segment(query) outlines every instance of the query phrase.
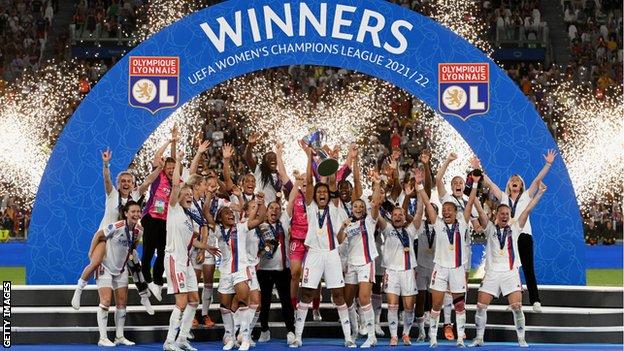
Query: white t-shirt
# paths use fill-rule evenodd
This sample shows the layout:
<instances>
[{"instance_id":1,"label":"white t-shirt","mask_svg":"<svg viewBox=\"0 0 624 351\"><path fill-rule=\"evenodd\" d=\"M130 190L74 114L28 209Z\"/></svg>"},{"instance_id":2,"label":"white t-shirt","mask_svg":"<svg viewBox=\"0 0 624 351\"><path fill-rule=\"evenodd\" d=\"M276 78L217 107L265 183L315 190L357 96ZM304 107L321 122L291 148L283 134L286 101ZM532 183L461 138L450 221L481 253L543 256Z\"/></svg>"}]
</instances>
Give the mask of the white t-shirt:
<instances>
[{"instance_id":1,"label":"white t-shirt","mask_svg":"<svg viewBox=\"0 0 624 351\"><path fill-rule=\"evenodd\" d=\"M488 271L505 272L521 266L521 264L518 249L517 240L520 233L520 229L517 223L512 224L506 234L504 228L499 229L492 222L489 221L485 229L486 241L487 239L485 270ZM499 240L503 240L504 244L502 249L501 249ZM501 239L497 236L500 232Z\"/></svg>"},{"instance_id":2,"label":"white t-shirt","mask_svg":"<svg viewBox=\"0 0 624 351\"><path fill-rule=\"evenodd\" d=\"M468 225L465 221L463 215L458 214L455 224L447 225L441 218L437 218L434 225L436 232L436 237L434 263L446 268L456 268L466 263L468 259L466 243L468 232ZM448 231L451 233L451 239L449 239ZM452 239L453 245L450 244Z\"/></svg>"},{"instance_id":3,"label":"white t-shirt","mask_svg":"<svg viewBox=\"0 0 624 351\"><path fill-rule=\"evenodd\" d=\"M276 173L272 173L270 178L267 184L263 184L262 176L259 163L254 172L254 176L256 180L256 193L263 192L265 196L265 205L267 205L271 202L276 200L276 192L281 191L281 187L277 190L275 188L273 185L277 186L280 185L279 179L279 175Z\"/></svg>"},{"instance_id":4,"label":"white t-shirt","mask_svg":"<svg viewBox=\"0 0 624 351\"><path fill-rule=\"evenodd\" d=\"M166 223L166 244L165 251L173 256L177 261L182 262L186 261L188 266L192 248L192 241L195 236L193 222L190 216L185 213L183 207L179 204L172 206L170 203L168 211Z\"/></svg>"},{"instance_id":5,"label":"white t-shirt","mask_svg":"<svg viewBox=\"0 0 624 351\"><path fill-rule=\"evenodd\" d=\"M328 251L331 251L338 248L339 244L337 238L337 234L344 219L342 212L338 206L337 208L331 200L323 212L318 207L314 199L306 208L306 212L308 223L308 230L304 244L306 246L312 249ZM322 227L319 229L319 217L322 221ZM327 225L331 222L331 226ZM325 214L324 218L321 217Z\"/></svg>"},{"instance_id":6,"label":"white t-shirt","mask_svg":"<svg viewBox=\"0 0 624 351\"><path fill-rule=\"evenodd\" d=\"M418 246L417 262L418 266L429 268L433 268L434 266L433 262L435 253L436 241L436 237L438 236L438 232L435 229L435 225L429 224L427 220L423 220L419 229L417 230Z\"/></svg>"},{"instance_id":7,"label":"white t-shirt","mask_svg":"<svg viewBox=\"0 0 624 351\"><path fill-rule=\"evenodd\" d=\"M290 218L286 212L284 211L278 221L280 224L284 232L283 238L278 238L278 246L272 258L268 258L263 255L260 257L259 269L264 270L283 270L291 266L288 256L290 233ZM269 224L272 231L277 234L277 223L275 224Z\"/></svg>"},{"instance_id":8,"label":"white t-shirt","mask_svg":"<svg viewBox=\"0 0 624 351\"><path fill-rule=\"evenodd\" d=\"M391 223L387 223L386 228L381 232L384 236L383 257L383 262L382 266L388 269L400 271L414 269L417 265L412 243L416 236L416 230L411 223L406 227L397 229ZM403 236L408 246L405 246L399 236Z\"/></svg>"},{"instance_id":9,"label":"white t-shirt","mask_svg":"<svg viewBox=\"0 0 624 351\"><path fill-rule=\"evenodd\" d=\"M138 223L131 232L128 227L128 232L126 231L126 222L123 220L108 224L103 230L106 241L106 255L102 262L103 266L111 272L111 274L116 275L120 274L125 268L131 247L133 242L139 240L143 231L142 227Z\"/></svg>"},{"instance_id":10,"label":"white t-shirt","mask_svg":"<svg viewBox=\"0 0 624 351\"><path fill-rule=\"evenodd\" d=\"M522 213L528 206L531 200L527 191L524 191L518 198L516 202L512 201L506 193L503 194L500 203L507 205L511 208L511 218L516 222ZM526 233L532 236L532 229L529 217L527 217L526 223L522 229L522 233Z\"/></svg>"},{"instance_id":11,"label":"white t-shirt","mask_svg":"<svg viewBox=\"0 0 624 351\"><path fill-rule=\"evenodd\" d=\"M256 228L249 230L248 234L245 236L246 240L246 245L247 265L251 267L255 267L259 263L260 259L258 255L260 239L258 233L259 228L257 226Z\"/></svg>"},{"instance_id":12,"label":"white t-shirt","mask_svg":"<svg viewBox=\"0 0 624 351\"><path fill-rule=\"evenodd\" d=\"M223 274L229 274L243 270L248 266L248 259L246 245L246 235L251 235L254 233L250 233L246 222L243 223L237 223L236 226L226 230L223 226L218 225L213 235L217 236L218 247L221 252L221 262L219 266L219 271Z\"/></svg>"},{"instance_id":13,"label":"white t-shirt","mask_svg":"<svg viewBox=\"0 0 624 351\"><path fill-rule=\"evenodd\" d=\"M128 198L122 197L120 203L120 195L118 190L115 187L110 193L106 195L105 205L105 209L104 214L98 229L102 229L111 223L119 221L119 204L124 205L128 202ZM141 193L140 193L135 189L130 192L130 198L134 201L138 201L141 197Z\"/></svg>"},{"instance_id":14,"label":"white t-shirt","mask_svg":"<svg viewBox=\"0 0 624 351\"><path fill-rule=\"evenodd\" d=\"M355 265L363 265L373 261L378 255L374 236L377 220L373 219L369 214L364 220L358 220L348 225L345 229L346 241L348 238L348 264Z\"/></svg>"}]
</instances>

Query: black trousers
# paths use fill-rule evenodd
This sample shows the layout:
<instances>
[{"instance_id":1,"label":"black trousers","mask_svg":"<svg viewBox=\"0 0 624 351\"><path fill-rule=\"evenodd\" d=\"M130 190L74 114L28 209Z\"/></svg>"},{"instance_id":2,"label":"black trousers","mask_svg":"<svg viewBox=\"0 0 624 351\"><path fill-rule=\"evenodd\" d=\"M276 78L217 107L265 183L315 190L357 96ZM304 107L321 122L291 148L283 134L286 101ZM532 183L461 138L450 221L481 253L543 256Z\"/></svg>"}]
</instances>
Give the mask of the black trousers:
<instances>
[{"instance_id":1,"label":"black trousers","mask_svg":"<svg viewBox=\"0 0 624 351\"><path fill-rule=\"evenodd\" d=\"M156 285L162 286L164 282L162 277L164 270L164 253L166 242L166 221L164 220L153 218L148 214L142 218L141 223L144 229L143 240L143 248L141 262L143 274L146 282L148 283L153 281ZM154 264L153 271L153 278L152 280L151 267L151 263L155 249L157 252L157 257Z\"/></svg>"},{"instance_id":2,"label":"black trousers","mask_svg":"<svg viewBox=\"0 0 624 351\"><path fill-rule=\"evenodd\" d=\"M273 286L276 286L278 292L281 305L281 313L288 332L295 332L294 321L294 310L291 303L290 290L291 273L289 268L282 271L262 270L257 270L257 276L261 291L261 309L260 313L261 331L265 331L269 330L268 324Z\"/></svg>"},{"instance_id":3,"label":"black trousers","mask_svg":"<svg viewBox=\"0 0 624 351\"><path fill-rule=\"evenodd\" d=\"M533 242L532 235L525 233L520 233L518 240L518 249L529 295L529 300L531 305L536 302L540 302L536 279L534 269Z\"/></svg>"}]
</instances>

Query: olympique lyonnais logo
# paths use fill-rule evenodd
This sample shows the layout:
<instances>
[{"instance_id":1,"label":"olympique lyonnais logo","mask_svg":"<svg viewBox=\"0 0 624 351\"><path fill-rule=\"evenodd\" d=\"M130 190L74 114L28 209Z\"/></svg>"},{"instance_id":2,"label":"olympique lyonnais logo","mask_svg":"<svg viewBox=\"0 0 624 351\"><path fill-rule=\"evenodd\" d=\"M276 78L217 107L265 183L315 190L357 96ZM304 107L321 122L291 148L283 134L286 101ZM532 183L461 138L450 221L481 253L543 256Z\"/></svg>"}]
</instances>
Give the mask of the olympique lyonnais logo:
<instances>
[{"instance_id":1,"label":"olympique lyonnais logo","mask_svg":"<svg viewBox=\"0 0 624 351\"><path fill-rule=\"evenodd\" d=\"M489 110L489 65L486 63L441 63L438 70L439 80L439 109L441 113L458 116L465 121L470 117L475 115L486 114Z\"/></svg>"},{"instance_id":2,"label":"olympique lyonnais logo","mask_svg":"<svg viewBox=\"0 0 624 351\"><path fill-rule=\"evenodd\" d=\"M179 57L143 56L136 56L129 59L129 89L128 94L129 104L134 107L143 108L148 110L153 114L161 109L168 108L172 108L178 105L179 97Z\"/></svg>"}]
</instances>

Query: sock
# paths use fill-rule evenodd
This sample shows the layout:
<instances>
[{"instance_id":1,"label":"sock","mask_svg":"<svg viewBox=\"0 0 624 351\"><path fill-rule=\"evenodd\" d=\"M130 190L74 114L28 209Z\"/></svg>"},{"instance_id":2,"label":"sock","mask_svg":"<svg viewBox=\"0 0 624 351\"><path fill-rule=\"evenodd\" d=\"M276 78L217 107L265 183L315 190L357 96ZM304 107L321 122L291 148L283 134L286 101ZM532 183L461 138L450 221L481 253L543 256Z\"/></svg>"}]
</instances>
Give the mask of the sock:
<instances>
[{"instance_id":1,"label":"sock","mask_svg":"<svg viewBox=\"0 0 624 351\"><path fill-rule=\"evenodd\" d=\"M242 318L241 313L241 309L240 306L238 310L233 313L233 323L234 321L233 335L236 336L236 335L239 331L241 327Z\"/></svg>"},{"instance_id":2,"label":"sock","mask_svg":"<svg viewBox=\"0 0 624 351\"><path fill-rule=\"evenodd\" d=\"M115 311L115 316L116 334L116 338L123 338L124 336L124 327L126 319L126 309L125 307L123 308L117 308Z\"/></svg>"},{"instance_id":3,"label":"sock","mask_svg":"<svg viewBox=\"0 0 624 351\"><path fill-rule=\"evenodd\" d=\"M456 319L457 335L457 339L463 339L464 337L465 332L466 316L465 310L464 310L460 312L456 311Z\"/></svg>"},{"instance_id":4,"label":"sock","mask_svg":"<svg viewBox=\"0 0 624 351\"><path fill-rule=\"evenodd\" d=\"M309 303L300 302L296 310L295 327L295 334L297 338L301 338L305 322L310 305Z\"/></svg>"},{"instance_id":5,"label":"sock","mask_svg":"<svg viewBox=\"0 0 624 351\"><path fill-rule=\"evenodd\" d=\"M316 298L314 298L313 301L313 310L318 310L320 307L320 297Z\"/></svg>"},{"instance_id":6,"label":"sock","mask_svg":"<svg viewBox=\"0 0 624 351\"><path fill-rule=\"evenodd\" d=\"M182 311L180 310L178 306L174 306L173 310L170 317L169 326L167 336L167 342L173 343L175 340L177 332L180 327L181 321L180 319L182 315Z\"/></svg>"},{"instance_id":7,"label":"sock","mask_svg":"<svg viewBox=\"0 0 624 351\"><path fill-rule=\"evenodd\" d=\"M254 315L254 312L250 308L246 306L241 306L235 313L235 317L238 313L238 318L240 322L240 333L242 336L243 341L249 340L250 332L250 325Z\"/></svg>"},{"instance_id":8,"label":"sock","mask_svg":"<svg viewBox=\"0 0 624 351\"><path fill-rule=\"evenodd\" d=\"M440 311L436 311L432 309L430 313L430 324L429 335L431 342L437 342L437 335L439 319L440 315Z\"/></svg>"},{"instance_id":9,"label":"sock","mask_svg":"<svg viewBox=\"0 0 624 351\"><path fill-rule=\"evenodd\" d=\"M77 283L77 288L81 290L82 290L86 287L87 283L87 281L86 281L81 278L80 277Z\"/></svg>"},{"instance_id":10,"label":"sock","mask_svg":"<svg viewBox=\"0 0 624 351\"><path fill-rule=\"evenodd\" d=\"M353 335L357 333L357 327L358 329L357 320L357 316L355 304L354 302L352 305L348 307L348 314L351 326L351 334Z\"/></svg>"},{"instance_id":11,"label":"sock","mask_svg":"<svg viewBox=\"0 0 624 351\"><path fill-rule=\"evenodd\" d=\"M99 305L100 308L98 309L97 314L97 320L100 337L100 339L107 339L107 332L108 312L108 307L101 305Z\"/></svg>"},{"instance_id":12,"label":"sock","mask_svg":"<svg viewBox=\"0 0 624 351\"><path fill-rule=\"evenodd\" d=\"M477 310L475 316L476 334L476 338L483 339L486 324L487 318L487 305L481 304L482 303L477 303Z\"/></svg>"},{"instance_id":13,"label":"sock","mask_svg":"<svg viewBox=\"0 0 624 351\"><path fill-rule=\"evenodd\" d=\"M375 318L375 324L378 325L380 324L380 320L382 301L382 296L379 294L372 294L371 297L371 303L372 305Z\"/></svg>"},{"instance_id":14,"label":"sock","mask_svg":"<svg viewBox=\"0 0 624 351\"><path fill-rule=\"evenodd\" d=\"M403 316L403 334L409 336L414 319L414 310L405 310Z\"/></svg>"},{"instance_id":15,"label":"sock","mask_svg":"<svg viewBox=\"0 0 624 351\"><path fill-rule=\"evenodd\" d=\"M221 307L220 310L221 314L225 332L224 335L224 339L228 338L232 338L234 334L233 330L234 328L233 313L229 309Z\"/></svg>"},{"instance_id":16,"label":"sock","mask_svg":"<svg viewBox=\"0 0 624 351\"><path fill-rule=\"evenodd\" d=\"M295 297L291 297L291 305L293 306L293 310L297 311L297 298Z\"/></svg>"},{"instance_id":17,"label":"sock","mask_svg":"<svg viewBox=\"0 0 624 351\"><path fill-rule=\"evenodd\" d=\"M375 317L373 309L371 304L367 304L369 305L361 306L362 311L360 316L363 321L364 326L367 330L367 333L369 338L375 337L375 333L374 322Z\"/></svg>"},{"instance_id":18,"label":"sock","mask_svg":"<svg viewBox=\"0 0 624 351\"><path fill-rule=\"evenodd\" d=\"M388 314L387 316L388 320L388 324L391 336L392 337L397 337L398 325L398 305L388 305Z\"/></svg>"},{"instance_id":19,"label":"sock","mask_svg":"<svg viewBox=\"0 0 624 351\"><path fill-rule=\"evenodd\" d=\"M525 317L520 304L515 305L517 306L512 306L512 310L514 318L514 323L515 325L518 338L524 338L525 336Z\"/></svg>"},{"instance_id":20,"label":"sock","mask_svg":"<svg viewBox=\"0 0 624 351\"><path fill-rule=\"evenodd\" d=\"M250 331L254 331L253 330L259 318L260 314L260 310L258 309L258 305L249 305L251 312L252 310L253 316L250 325Z\"/></svg>"},{"instance_id":21,"label":"sock","mask_svg":"<svg viewBox=\"0 0 624 351\"><path fill-rule=\"evenodd\" d=\"M346 303L344 304L336 307L341 324L345 340L351 340L351 323L349 317L349 312Z\"/></svg>"},{"instance_id":22,"label":"sock","mask_svg":"<svg viewBox=\"0 0 624 351\"><path fill-rule=\"evenodd\" d=\"M184 341L188 338L190 330L192 326L192 322L196 312L197 308L197 304L187 304L187 305L182 315L181 322L180 331L179 336L177 340Z\"/></svg>"},{"instance_id":23,"label":"sock","mask_svg":"<svg viewBox=\"0 0 624 351\"><path fill-rule=\"evenodd\" d=\"M425 329L424 320L424 316L420 316L422 317L418 317L415 319L417 327L418 327L419 331L419 336L421 335L425 335Z\"/></svg>"},{"instance_id":24,"label":"sock","mask_svg":"<svg viewBox=\"0 0 624 351\"><path fill-rule=\"evenodd\" d=\"M213 293L213 289L212 285L204 285L204 288L202 292L202 316L204 316L208 315L209 308L212 301Z\"/></svg>"}]
</instances>

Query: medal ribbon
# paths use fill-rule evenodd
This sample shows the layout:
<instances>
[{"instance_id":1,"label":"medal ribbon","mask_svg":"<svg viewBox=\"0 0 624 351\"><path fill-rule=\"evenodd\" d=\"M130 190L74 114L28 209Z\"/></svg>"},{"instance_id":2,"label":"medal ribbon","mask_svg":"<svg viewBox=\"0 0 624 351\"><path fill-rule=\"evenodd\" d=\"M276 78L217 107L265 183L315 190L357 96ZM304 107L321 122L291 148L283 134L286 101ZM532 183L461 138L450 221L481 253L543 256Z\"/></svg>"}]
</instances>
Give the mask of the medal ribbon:
<instances>
[{"instance_id":1,"label":"medal ribbon","mask_svg":"<svg viewBox=\"0 0 624 351\"><path fill-rule=\"evenodd\" d=\"M435 228L430 228L428 223L425 219L424 223L425 227L425 233L427 237L428 244L428 248L431 249L433 245L435 238L436 233L435 232Z\"/></svg>"},{"instance_id":2,"label":"medal ribbon","mask_svg":"<svg viewBox=\"0 0 624 351\"><path fill-rule=\"evenodd\" d=\"M508 203L511 210L511 217L514 218L515 218L516 209L519 201L516 201L515 204L512 200L511 197L508 197ZM519 200L519 198L517 199Z\"/></svg>"},{"instance_id":3,"label":"medal ribbon","mask_svg":"<svg viewBox=\"0 0 624 351\"><path fill-rule=\"evenodd\" d=\"M130 256L134 250L135 247L134 242L134 229L130 235L130 229L126 219L125 227L125 231L126 237L130 246L124 262L123 267L120 273L123 273L125 270L125 268Z\"/></svg>"},{"instance_id":4,"label":"medal ribbon","mask_svg":"<svg viewBox=\"0 0 624 351\"><path fill-rule=\"evenodd\" d=\"M360 229L362 237L363 248L364 256L365 259L367 264L371 262L372 261L369 248L369 239L368 232L366 226L365 220L366 216L364 216L360 221Z\"/></svg>"},{"instance_id":5,"label":"medal ribbon","mask_svg":"<svg viewBox=\"0 0 624 351\"><path fill-rule=\"evenodd\" d=\"M405 270L407 270L411 269L411 263L409 253L409 249L410 245L409 240L409 236L405 228L401 228L401 231L395 230L396 235L399 239L400 240L403 247L404 260ZM408 250L404 249L408 248Z\"/></svg>"}]
</instances>

